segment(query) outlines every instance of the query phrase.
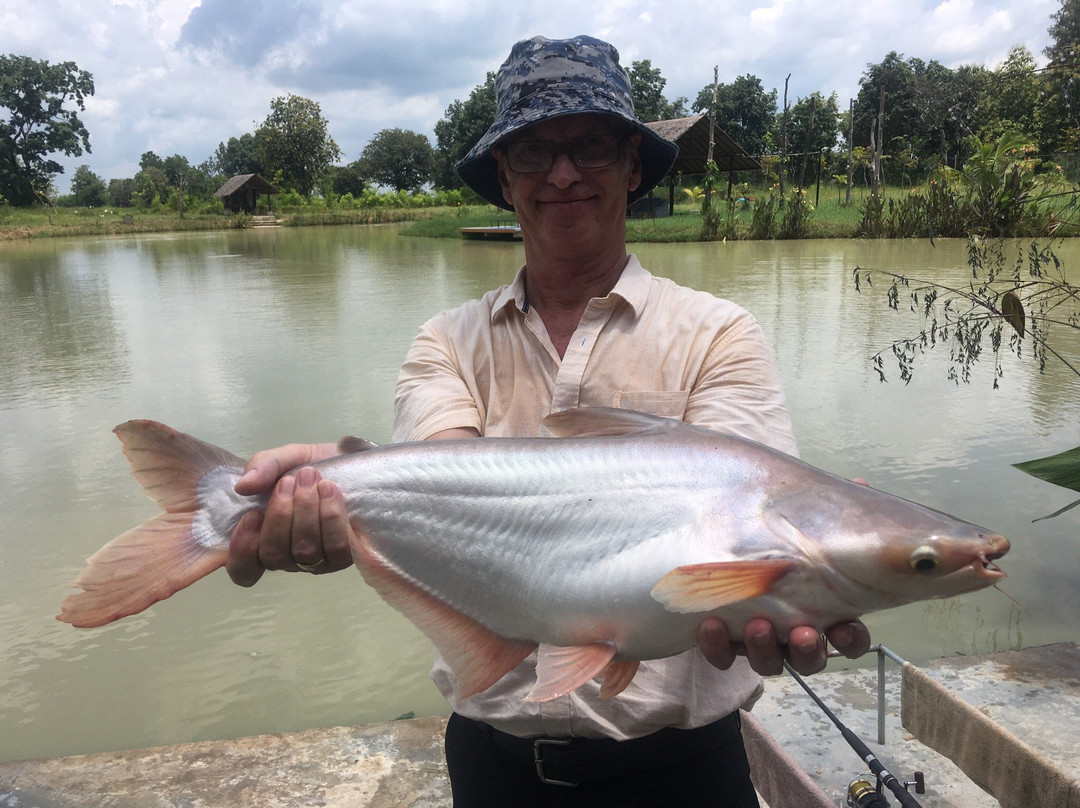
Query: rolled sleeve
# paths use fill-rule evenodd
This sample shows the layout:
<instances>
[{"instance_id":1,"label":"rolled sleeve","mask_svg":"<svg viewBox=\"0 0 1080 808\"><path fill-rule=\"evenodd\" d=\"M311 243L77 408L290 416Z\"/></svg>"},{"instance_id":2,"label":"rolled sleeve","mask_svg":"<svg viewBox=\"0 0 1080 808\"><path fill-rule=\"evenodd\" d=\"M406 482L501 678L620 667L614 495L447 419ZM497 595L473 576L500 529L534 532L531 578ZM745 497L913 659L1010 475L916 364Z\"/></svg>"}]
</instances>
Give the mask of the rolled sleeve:
<instances>
[{"instance_id":1,"label":"rolled sleeve","mask_svg":"<svg viewBox=\"0 0 1080 808\"><path fill-rule=\"evenodd\" d=\"M447 330L439 327L440 314L421 327L408 352L400 371L395 392L395 418L393 437L394 442L422 440L441 430L460 427L471 428L482 431L482 417L479 410L477 397L466 382L454 347L446 336Z\"/></svg>"}]
</instances>

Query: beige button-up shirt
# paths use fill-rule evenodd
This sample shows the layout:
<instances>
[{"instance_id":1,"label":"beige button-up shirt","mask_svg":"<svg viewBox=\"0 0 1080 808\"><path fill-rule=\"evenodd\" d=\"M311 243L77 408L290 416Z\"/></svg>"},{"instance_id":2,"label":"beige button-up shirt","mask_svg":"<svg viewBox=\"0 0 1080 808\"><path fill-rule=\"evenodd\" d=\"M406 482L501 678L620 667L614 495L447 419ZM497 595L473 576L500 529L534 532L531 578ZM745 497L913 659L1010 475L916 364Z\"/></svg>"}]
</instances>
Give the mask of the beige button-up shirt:
<instances>
[{"instance_id":1,"label":"beige button-up shirt","mask_svg":"<svg viewBox=\"0 0 1080 808\"><path fill-rule=\"evenodd\" d=\"M528 306L522 269L513 283L437 315L420 328L400 373L395 400L394 441L421 440L450 427L473 427L486 437L527 437L547 434L539 422L551 412L582 406L614 406L667 416L747 437L793 454L797 452L775 362L756 319L736 304L649 274L632 255L612 293L591 300L561 360L538 314ZM456 697L454 676L439 657L431 676L454 710L518 736L638 737L668 726L691 728L705 725L757 699L762 683L742 657L727 671L716 670L695 648L669 658L643 662L631 685L615 699L599 700L599 682L591 681L570 695L545 703L522 702L535 680L535 654L485 692L462 700Z\"/></svg>"}]
</instances>

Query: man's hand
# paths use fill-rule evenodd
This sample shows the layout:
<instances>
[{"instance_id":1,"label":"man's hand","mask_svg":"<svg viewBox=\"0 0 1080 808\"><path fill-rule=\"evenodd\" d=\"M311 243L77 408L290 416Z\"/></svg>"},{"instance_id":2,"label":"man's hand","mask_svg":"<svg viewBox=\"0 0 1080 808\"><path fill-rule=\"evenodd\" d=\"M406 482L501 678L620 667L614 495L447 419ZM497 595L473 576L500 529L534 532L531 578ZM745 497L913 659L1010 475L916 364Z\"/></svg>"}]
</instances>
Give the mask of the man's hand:
<instances>
[{"instance_id":1,"label":"man's hand","mask_svg":"<svg viewBox=\"0 0 1080 808\"><path fill-rule=\"evenodd\" d=\"M697 637L699 646L708 661L718 668L727 670L739 655L746 656L752 669L763 675L775 675L783 672L783 660L787 660L798 673L808 675L823 670L827 662L825 637L839 651L849 658L855 658L865 653L870 645L870 633L861 621L844 622L829 628L824 637L809 626L794 627L789 633L783 646L771 623L762 617L748 621L741 641L733 640L725 624L717 617L708 617L698 627Z\"/></svg>"},{"instance_id":2,"label":"man's hand","mask_svg":"<svg viewBox=\"0 0 1080 808\"><path fill-rule=\"evenodd\" d=\"M349 540L351 532L344 496L337 485L321 477L315 468L303 465L337 454L334 444L303 445L291 444L258 453L251 458L235 488L238 494L251 495L272 491L265 513L251 512L243 517L232 534L226 569L234 582L242 586L253 586L266 570L300 571L303 564L313 573L335 572L352 564ZM283 473L296 467L296 472Z\"/></svg>"}]
</instances>

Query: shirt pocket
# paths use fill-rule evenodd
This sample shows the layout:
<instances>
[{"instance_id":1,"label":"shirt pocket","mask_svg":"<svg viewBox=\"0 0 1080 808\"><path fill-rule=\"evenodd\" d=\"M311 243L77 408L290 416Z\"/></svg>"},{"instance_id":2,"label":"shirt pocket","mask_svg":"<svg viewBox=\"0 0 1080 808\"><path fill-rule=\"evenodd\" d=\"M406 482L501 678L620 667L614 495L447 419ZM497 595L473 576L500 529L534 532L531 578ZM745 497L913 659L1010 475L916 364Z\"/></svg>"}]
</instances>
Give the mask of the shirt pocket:
<instances>
[{"instance_id":1,"label":"shirt pocket","mask_svg":"<svg viewBox=\"0 0 1080 808\"><path fill-rule=\"evenodd\" d=\"M634 410L654 415L682 420L687 407L690 391L618 391L613 394L612 406L616 408Z\"/></svg>"}]
</instances>

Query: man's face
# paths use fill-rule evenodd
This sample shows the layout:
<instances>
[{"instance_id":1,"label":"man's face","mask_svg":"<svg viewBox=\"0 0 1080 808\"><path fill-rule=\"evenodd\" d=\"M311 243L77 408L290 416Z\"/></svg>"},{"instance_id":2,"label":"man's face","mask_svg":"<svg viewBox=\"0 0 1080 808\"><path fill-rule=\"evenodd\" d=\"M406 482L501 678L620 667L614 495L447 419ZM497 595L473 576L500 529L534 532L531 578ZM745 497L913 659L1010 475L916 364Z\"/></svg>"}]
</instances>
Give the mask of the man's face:
<instances>
[{"instance_id":1,"label":"man's face","mask_svg":"<svg viewBox=\"0 0 1080 808\"><path fill-rule=\"evenodd\" d=\"M617 122L603 115L581 114L545 121L515 133L495 150L504 197L514 207L527 244L571 247L585 239L595 247L610 247L614 238L621 250L625 237L625 212L628 191L636 189L641 182L641 163L638 154L639 134L624 135ZM531 173L514 171L505 149L526 141L548 141L555 145L554 161L547 170ZM571 151L586 165L597 162L595 142L588 140L597 135L616 135L620 144L615 162L603 167L591 168L576 166Z\"/></svg>"}]
</instances>

